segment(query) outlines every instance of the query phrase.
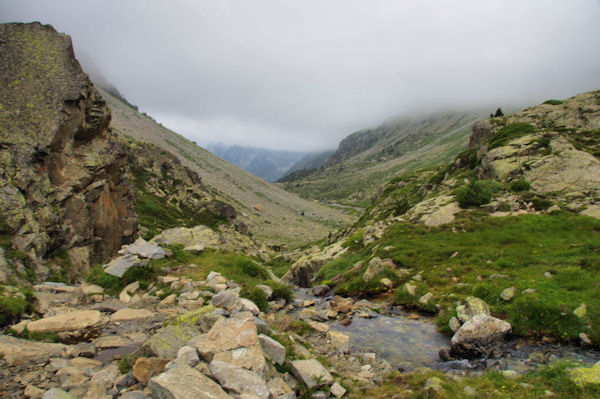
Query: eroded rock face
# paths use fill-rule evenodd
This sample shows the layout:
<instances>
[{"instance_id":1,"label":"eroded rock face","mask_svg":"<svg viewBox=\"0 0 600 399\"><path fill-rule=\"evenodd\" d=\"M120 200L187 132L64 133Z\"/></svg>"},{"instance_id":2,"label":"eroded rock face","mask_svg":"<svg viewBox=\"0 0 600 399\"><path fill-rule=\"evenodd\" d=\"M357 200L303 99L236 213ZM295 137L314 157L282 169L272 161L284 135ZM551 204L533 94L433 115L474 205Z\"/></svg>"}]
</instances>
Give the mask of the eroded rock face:
<instances>
[{"instance_id":1,"label":"eroded rock face","mask_svg":"<svg viewBox=\"0 0 600 399\"><path fill-rule=\"evenodd\" d=\"M0 66L0 102L2 109L0 117L0 215L15 233L12 240L15 246L33 257L42 258L58 250L69 250L83 265L108 259L125 243L131 242L137 230L138 224L134 209L134 193L124 170L128 152L126 147L113 139L108 128L111 117L109 109L75 59L70 39L67 35L57 33L50 25L13 23L0 25L0 58L5 60Z\"/></svg>"}]
</instances>

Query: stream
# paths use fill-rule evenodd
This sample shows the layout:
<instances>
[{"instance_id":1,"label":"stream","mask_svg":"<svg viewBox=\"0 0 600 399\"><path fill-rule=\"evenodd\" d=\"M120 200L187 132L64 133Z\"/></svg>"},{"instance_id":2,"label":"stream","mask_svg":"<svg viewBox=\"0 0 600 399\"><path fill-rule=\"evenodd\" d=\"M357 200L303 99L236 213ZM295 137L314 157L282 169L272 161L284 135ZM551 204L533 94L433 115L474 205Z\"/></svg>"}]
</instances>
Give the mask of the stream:
<instances>
[{"instance_id":1,"label":"stream","mask_svg":"<svg viewBox=\"0 0 600 399\"><path fill-rule=\"evenodd\" d=\"M464 359L444 361L439 357L440 349L450 349L450 338L440 333L433 319L421 315L418 319L398 306L391 306L388 302L372 302L372 308L379 307L378 312L357 312L352 316L350 325L343 325L339 319L326 322L331 329L347 334L350 338L350 349L353 354L370 352L375 353L377 358L387 361L395 370L410 371L420 367L428 367L444 371L465 371L480 372L487 369L502 371L507 370L522 374L534 369L540 365L547 364L557 360L567 359L589 367L600 360L600 352L578 346L547 343L525 338L508 338L500 347L503 356L496 358ZM315 300L315 309L327 309L332 296L321 298L312 295L305 289L300 289L296 292L297 298L295 302L299 306L304 300Z\"/></svg>"}]
</instances>

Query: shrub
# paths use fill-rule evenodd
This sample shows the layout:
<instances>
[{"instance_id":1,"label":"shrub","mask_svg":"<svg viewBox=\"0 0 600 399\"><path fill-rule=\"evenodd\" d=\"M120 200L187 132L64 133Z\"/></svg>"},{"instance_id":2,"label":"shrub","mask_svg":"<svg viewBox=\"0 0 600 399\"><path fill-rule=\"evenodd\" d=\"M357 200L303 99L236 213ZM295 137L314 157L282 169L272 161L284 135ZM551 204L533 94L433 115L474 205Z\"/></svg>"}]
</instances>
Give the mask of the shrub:
<instances>
[{"instance_id":1,"label":"shrub","mask_svg":"<svg viewBox=\"0 0 600 399\"><path fill-rule=\"evenodd\" d=\"M476 180L472 180L467 186L459 190L456 196L457 201L458 201L461 208L467 208L473 206L478 206L489 203L492 197L492 192L487 188L481 182Z\"/></svg>"},{"instance_id":2,"label":"shrub","mask_svg":"<svg viewBox=\"0 0 600 399\"><path fill-rule=\"evenodd\" d=\"M525 191L530 189L531 187L530 183L523 179L517 179L519 180L514 180L510 185L510 189L515 192L520 192Z\"/></svg>"},{"instance_id":3,"label":"shrub","mask_svg":"<svg viewBox=\"0 0 600 399\"><path fill-rule=\"evenodd\" d=\"M546 100L543 104L558 105L563 104L564 101L555 99L548 99L550 100Z\"/></svg>"},{"instance_id":4,"label":"shrub","mask_svg":"<svg viewBox=\"0 0 600 399\"><path fill-rule=\"evenodd\" d=\"M279 283L272 281L266 282L273 290L272 299L275 300L279 299L283 299L287 302L291 302L293 299L293 292L291 288L287 285Z\"/></svg>"}]
</instances>

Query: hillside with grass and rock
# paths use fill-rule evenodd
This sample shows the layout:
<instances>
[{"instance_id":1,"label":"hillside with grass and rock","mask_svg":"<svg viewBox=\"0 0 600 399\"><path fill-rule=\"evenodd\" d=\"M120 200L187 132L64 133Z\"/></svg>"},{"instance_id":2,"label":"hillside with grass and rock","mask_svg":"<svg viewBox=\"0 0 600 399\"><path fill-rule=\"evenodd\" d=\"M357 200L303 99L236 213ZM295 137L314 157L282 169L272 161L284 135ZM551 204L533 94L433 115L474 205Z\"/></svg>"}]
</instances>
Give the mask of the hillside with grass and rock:
<instances>
[{"instance_id":1,"label":"hillside with grass and rock","mask_svg":"<svg viewBox=\"0 0 600 399\"><path fill-rule=\"evenodd\" d=\"M0 56L8 61L0 66L5 83L0 90L0 185L0 396L8 398L158 399L219 398L253 399L338 398L595 398L600 396L600 159L600 92L588 92L563 100L552 100L516 113L474 122L458 114L405 126L397 147L397 128L360 133L345 142L323 170L335 176L331 164L347 166L350 159L384 167L380 184L368 168L374 195L357 219L296 197L228 164L141 114L122 97L95 88L74 57L69 37L44 24L0 24ZM414 155L420 162L393 170L380 150L387 147L396 161ZM278 242L304 242L299 246L280 246ZM350 205L366 200L355 196Z\"/></svg>"},{"instance_id":2,"label":"hillside with grass and rock","mask_svg":"<svg viewBox=\"0 0 600 399\"><path fill-rule=\"evenodd\" d=\"M216 199L231 205L238 211L238 220L247 225L256 237L278 245L289 244L297 246L320 238L352 221L356 216L300 198L220 158L191 141L159 124L149 116L141 113L127 102L99 87L99 91L105 99L112 112L111 126L121 139L135 141L154 145L176 156L184 166L197 173Z\"/></svg>"},{"instance_id":3,"label":"hillside with grass and rock","mask_svg":"<svg viewBox=\"0 0 600 399\"><path fill-rule=\"evenodd\" d=\"M279 184L286 189L306 198L355 207L366 207L382 185L394 176L427 167L434 166L452 159L467 146L472 124L486 115L486 111L476 110L465 112L441 112L423 116L407 117L391 120L374 129L368 129L353 133L340 142L337 150L325 160L315 165L308 164L287 174L279 180Z\"/></svg>"}]
</instances>

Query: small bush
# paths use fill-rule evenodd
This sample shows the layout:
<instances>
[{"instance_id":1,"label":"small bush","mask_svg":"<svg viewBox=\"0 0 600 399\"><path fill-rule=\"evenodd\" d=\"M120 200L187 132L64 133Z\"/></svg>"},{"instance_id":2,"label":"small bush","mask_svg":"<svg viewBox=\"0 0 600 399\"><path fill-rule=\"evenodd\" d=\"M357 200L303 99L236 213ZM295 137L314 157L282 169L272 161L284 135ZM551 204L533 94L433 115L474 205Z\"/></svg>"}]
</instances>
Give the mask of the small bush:
<instances>
[{"instance_id":1,"label":"small bush","mask_svg":"<svg viewBox=\"0 0 600 399\"><path fill-rule=\"evenodd\" d=\"M267 284L273 289L273 293L271 298L274 300L283 299L287 302L291 302L293 299L293 290L287 285L279 283L273 281L269 281Z\"/></svg>"},{"instance_id":2,"label":"small bush","mask_svg":"<svg viewBox=\"0 0 600 399\"><path fill-rule=\"evenodd\" d=\"M458 201L461 208L466 208L474 206L478 206L489 203L492 197L492 193L485 185L480 182L476 180L472 180L467 186L459 190L456 196L457 201Z\"/></svg>"},{"instance_id":3,"label":"small bush","mask_svg":"<svg viewBox=\"0 0 600 399\"><path fill-rule=\"evenodd\" d=\"M545 210L549 208L553 205L553 202L549 200L544 198L537 197L532 200L532 201L534 208L538 210Z\"/></svg>"},{"instance_id":4,"label":"small bush","mask_svg":"<svg viewBox=\"0 0 600 399\"><path fill-rule=\"evenodd\" d=\"M241 296L250 300L256 304L259 309L263 312L265 312L269 310L268 300L267 296L260 288L254 288L250 291L246 290L242 291Z\"/></svg>"},{"instance_id":5,"label":"small bush","mask_svg":"<svg viewBox=\"0 0 600 399\"><path fill-rule=\"evenodd\" d=\"M559 105L564 103L564 101L555 99L554 99L550 99L543 102L545 103L542 104Z\"/></svg>"},{"instance_id":6,"label":"small bush","mask_svg":"<svg viewBox=\"0 0 600 399\"><path fill-rule=\"evenodd\" d=\"M510 189L514 192L520 192L529 190L531 187L530 183L523 179L517 179L519 180L514 180L510 185Z\"/></svg>"}]
</instances>

